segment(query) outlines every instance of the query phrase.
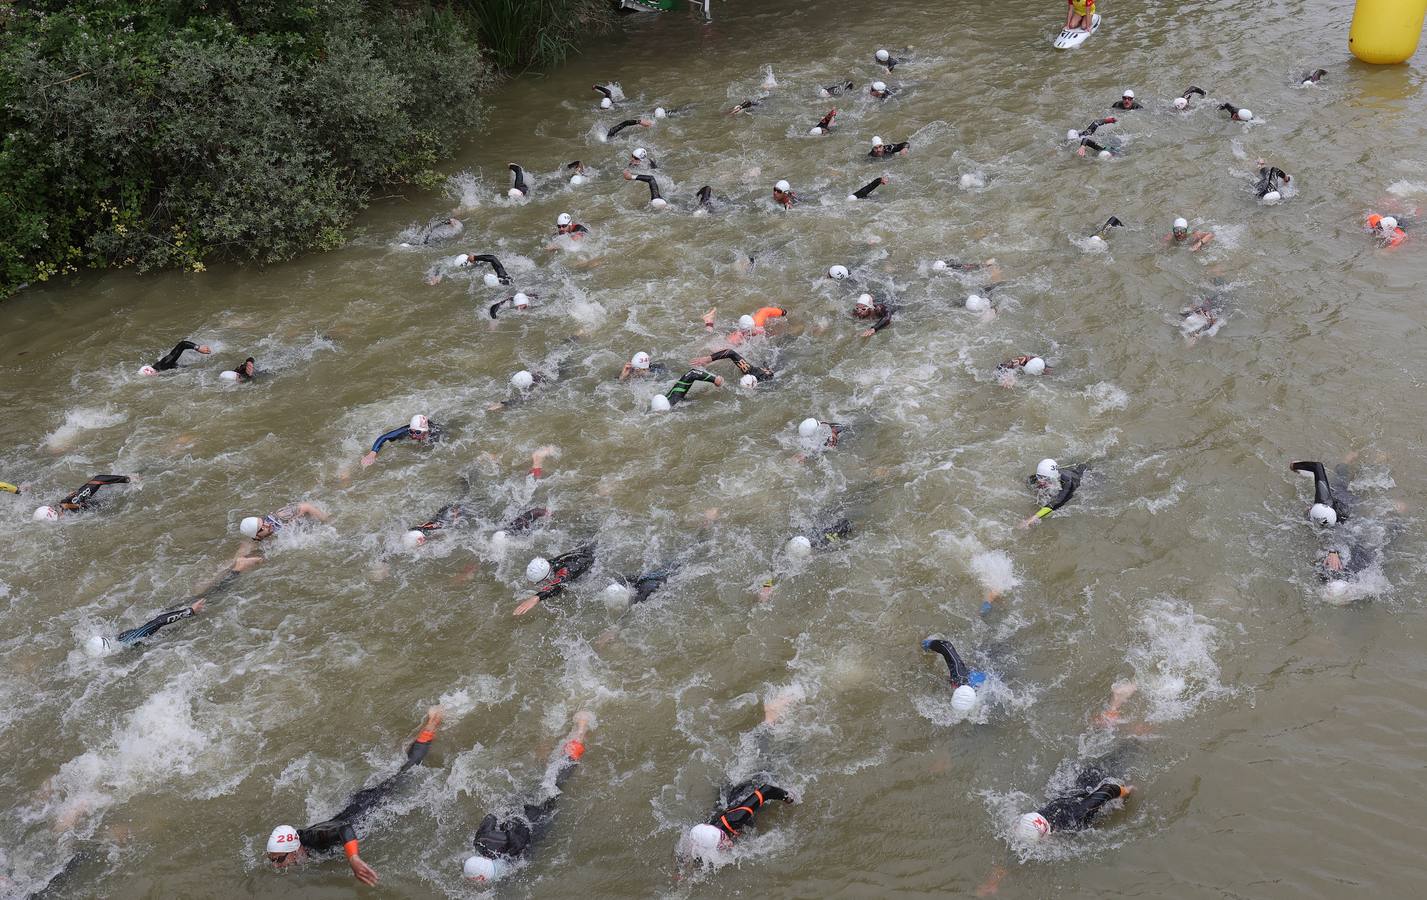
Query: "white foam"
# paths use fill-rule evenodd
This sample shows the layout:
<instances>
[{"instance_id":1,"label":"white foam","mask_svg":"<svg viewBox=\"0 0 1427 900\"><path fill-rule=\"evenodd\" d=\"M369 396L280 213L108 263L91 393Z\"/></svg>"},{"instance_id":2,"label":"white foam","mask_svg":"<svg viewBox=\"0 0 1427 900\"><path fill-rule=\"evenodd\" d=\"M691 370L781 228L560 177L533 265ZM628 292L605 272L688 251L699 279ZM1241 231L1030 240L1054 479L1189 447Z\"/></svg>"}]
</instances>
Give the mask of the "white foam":
<instances>
[{"instance_id":1,"label":"white foam","mask_svg":"<svg viewBox=\"0 0 1427 900\"><path fill-rule=\"evenodd\" d=\"M107 405L101 408L83 407L66 410L64 423L57 428L46 437L45 444L53 449L67 449L80 434L86 431L108 428L127 421L127 414Z\"/></svg>"},{"instance_id":2,"label":"white foam","mask_svg":"<svg viewBox=\"0 0 1427 900\"><path fill-rule=\"evenodd\" d=\"M1123 410L1128 406L1129 398L1127 393L1110 382L1100 382L1090 386L1083 391L1083 395L1091 401L1094 413L1098 415L1113 410Z\"/></svg>"},{"instance_id":3,"label":"white foam","mask_svg":"<svg viewBox=\"0 0 1427 900\"><path fill-rule=\"evenodd\" d=\"M1218 630L1212 622L1196 613L1188 603L1169 598L1157 598L1146 603L1136 627L1141 636L1126 656L1134 670L1141 695L1149 705L1144 718L1150 722L1172 721L1181 719L1193 712L1204 699L1225 693L1226 689L1219 681L1220 669L1212 654L1218 644Z\"/></svg>"}]
</instances>

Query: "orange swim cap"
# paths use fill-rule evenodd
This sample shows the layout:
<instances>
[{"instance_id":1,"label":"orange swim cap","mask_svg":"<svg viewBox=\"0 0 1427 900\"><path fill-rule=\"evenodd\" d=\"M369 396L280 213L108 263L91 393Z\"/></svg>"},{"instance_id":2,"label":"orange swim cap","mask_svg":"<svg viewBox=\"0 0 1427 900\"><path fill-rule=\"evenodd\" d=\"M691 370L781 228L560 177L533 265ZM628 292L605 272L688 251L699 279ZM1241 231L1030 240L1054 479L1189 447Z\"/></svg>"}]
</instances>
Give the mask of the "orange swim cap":
<instances>
[{"instance_id":1,"label":"orange swim cap","mask_svg":"<svg viewBox=\"0 0 1427 900\"><path fill-rule=\"evenodd\" d=\"M585 753L585 745L581 742L576 740L572 740L567 742L565 749L567 756L572 760L578 761Z\"/></svg>"},{"instance_id":2,"label":"orange swim cap","mask_svg":"<svg viewBox=\"0 0 1427 900\"><path fill-rule=\"evenodd\" d=\"M1380 224L1382 217L1381 215L1374 213L1368 216L1366 221L1369 228L1376 229Z\"/></svg>"}]
</instances>

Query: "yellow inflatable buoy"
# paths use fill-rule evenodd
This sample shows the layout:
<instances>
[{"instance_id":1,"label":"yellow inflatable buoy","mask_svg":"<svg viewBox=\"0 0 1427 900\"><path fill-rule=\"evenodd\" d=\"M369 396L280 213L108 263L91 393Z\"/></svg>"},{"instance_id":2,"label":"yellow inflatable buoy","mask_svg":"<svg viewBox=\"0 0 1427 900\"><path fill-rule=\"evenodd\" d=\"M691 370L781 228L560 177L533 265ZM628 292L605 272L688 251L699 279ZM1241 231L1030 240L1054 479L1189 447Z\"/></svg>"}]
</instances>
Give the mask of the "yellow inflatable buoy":
<instances>
[{"instance_id":1,"label":"yellow inflatable buoy","mask_svg":"<svg viewBox=\"0 0 1427 900\"><path fill-rule=\"evenodd\" d=\"M1371 64L1394 64L1407 61L1416 51L1427 14L1427 0L1358 0L1349 33L1349 49L1358 59Z\"/></svg>"}]
</instances>

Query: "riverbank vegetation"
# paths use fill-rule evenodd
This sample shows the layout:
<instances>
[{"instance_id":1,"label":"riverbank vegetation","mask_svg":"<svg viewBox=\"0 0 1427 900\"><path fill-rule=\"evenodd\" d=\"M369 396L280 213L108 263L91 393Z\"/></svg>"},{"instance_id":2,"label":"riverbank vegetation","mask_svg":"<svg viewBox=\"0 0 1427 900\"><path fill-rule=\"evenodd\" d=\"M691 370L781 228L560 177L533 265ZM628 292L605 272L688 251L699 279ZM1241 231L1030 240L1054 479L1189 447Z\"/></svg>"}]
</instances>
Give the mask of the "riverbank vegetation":
<instances>
[{"instance_id":1,"label":"riverbank vegetation","mask_svg":"<svg viewBox=\"0 0 1427 900\"><path fill-rule=\"evenodd\" d=\"M272 262L342 243L348 224L376 189L392 184L428 184L437 180L436 167L481 122L480 96L505 74L558 62L609 16L603 0L493 0L382 2L343 0L85 0L0 6L0 298L24 284L87 267L202 269L205 260Z\"/></svg>"}]
</instances>

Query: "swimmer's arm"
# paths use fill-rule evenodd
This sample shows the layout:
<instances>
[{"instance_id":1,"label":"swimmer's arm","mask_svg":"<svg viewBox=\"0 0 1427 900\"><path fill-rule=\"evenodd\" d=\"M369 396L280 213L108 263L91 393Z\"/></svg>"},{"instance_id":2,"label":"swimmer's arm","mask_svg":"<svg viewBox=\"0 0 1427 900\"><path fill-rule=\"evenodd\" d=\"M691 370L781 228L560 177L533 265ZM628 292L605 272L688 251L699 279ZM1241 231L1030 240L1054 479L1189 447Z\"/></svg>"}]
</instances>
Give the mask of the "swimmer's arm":
<instances>
[{"instance_id":1,"label":"swimmer's arm","mask_svg":"<svg viewBox=\"0 0 1427 900\"><path fill-rule=\"evenodd\" d=\"M125 644L132 644L144 638L150 637L163 627L193 616L202 610L205 600L199 599L190 606L175 610L162 613L140 626L121 633L117 636L116 640Z\"/></svg>"},{"instance_id":2,"label":"swimmer's arm","mask_svg":"<svg viewBox=\"0 0 1427 900\"><path fill-rule=\"evenodd\" d=\"M1211 232L1195 232L1196 241L1190 247L1190 251L1196 251L1204 247L1214 239L1214 234Z\"/></svg>"},{"instance_id":3,"label":"swimmer's arm","mask_svg":"<svg viewBox=\"0 0 1427 900\"><path fill-rule=\"evenodd\" d=\"M375 886L378 881L378 874L359 857L359 843L354 830L350 824L343 823L341 831L342 846L350 867L355 877L362 883L368 886Z\"/></svg>"},{"instance_id":4,"label":"swimmer's arm","mask_svg":"<svg viewBox=\"0 0 1427 900\"><path fill-rule=\"evenodd\" d=\"M90 480L89 484L99 486L106 485L130 483L132 479L126 475L114 475L100 475L96 476Z\"/></svg>"},{"instance_id":5,"label":"swimmer's arm","mask_svg":"<svg viewBox=\"0 0 1427 900\"><path fill-rule=\"evenodd\" d=\"M296 517L306 517L315 519L320 522L325 522L329 519L329 515L319 507L314 504L306 502L298 502L296 510Z\"/></svg>"},{"instance_id":6,"label":"swimmer's arm","mask_svg":"<svg viewBox=\"0 0 1427 900\"><path fill-rule=\"evenodd\" d=\"M409 426L402 426L378 437L371 446L371 453L376 454L380 452L384 444L391 441L407 437L410 432Z\"/></svg>"},{"instance_id":7,"label":"swimmer's arm","mask_svg":"<svg viewBox=\"0 0 1427 900\"><path fill-rule=\"evenodd\" d=\"M877 322L872 325L870 331L875 332L882 330L891 324L892 320L892 313L889 309L884 308Z\"/></svg>"}]
</instances>

